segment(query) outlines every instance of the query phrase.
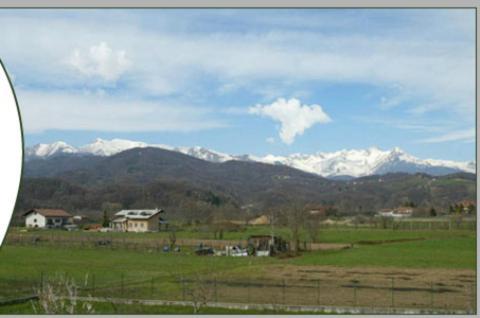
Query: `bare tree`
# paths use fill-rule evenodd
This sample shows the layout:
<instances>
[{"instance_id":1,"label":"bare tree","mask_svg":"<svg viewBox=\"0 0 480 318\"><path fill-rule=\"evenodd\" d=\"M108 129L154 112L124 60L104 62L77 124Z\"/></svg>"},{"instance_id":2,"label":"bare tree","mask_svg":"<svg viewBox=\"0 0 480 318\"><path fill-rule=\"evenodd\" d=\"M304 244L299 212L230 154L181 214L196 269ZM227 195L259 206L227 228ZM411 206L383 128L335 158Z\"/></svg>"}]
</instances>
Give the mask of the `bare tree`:
<instances>
[{"instance_id":1,"label":"bare tree","mask_svg":"<svg viewBox=\"0 0 480 318\"><path fill-rule=\"evenodd\" d=\"M214 289L215 287L206 277L199 274L195 273L185 286L184 285L186 295L188 296L192 303L193 310L194 314L198 313L202 307L207 306L208 302L212 300L214 296Z\"/></svg>"},{"instance_id":2,"label":"bare tree","mask_svg":"<svg viewBox=\"0 0 480 318\"><path fill-rule=\"evenodd\" d=\"M174 250L176 241L176 230L177 229L173 228L170 230L169 237L170 249L173 250Z\"/></svg>"},{"instance_id":3,"label":"bare tree","mask_svg":"<svg viewBox=\"0 0 480 318\"><path fill-rule=\"evenodd\" d=\"M42 286L34 289L35 294L38 296L38 300L37 304L32 301L32 306L35 313L46 314L93 314L94 312L93 305L88 301L78 302L78 288L74 280L64 275L57 275L57 276L42 283Z\"/></svg>"},{"instance_id":4,"label":"bare tree","mask_svg":"<svg viewBox=\"0 0 480 318\"><path fill-rule=\"evenodd\" d=\"M313 242L317 242L319 238L321 223L321 222L323 218L321 215L307 215L307 220L305 223L305 228L309 235L311 241Z\"/></svg>"},{"instance_id":5,"label":"bare tree","mask_svg":"<svg viewBox=\"0 0 480 318\"><path fill-rule=\"evenodd\" d=\"M305 222L306 211L305 210L305 206L302 202L298 201L293 201L290 205L285 212L286 214L287 224L291 232L292 239L293 245L293 253L298 254L300 242L300 237L301 231L304 226Z\"/></svg>"}]
</instances>

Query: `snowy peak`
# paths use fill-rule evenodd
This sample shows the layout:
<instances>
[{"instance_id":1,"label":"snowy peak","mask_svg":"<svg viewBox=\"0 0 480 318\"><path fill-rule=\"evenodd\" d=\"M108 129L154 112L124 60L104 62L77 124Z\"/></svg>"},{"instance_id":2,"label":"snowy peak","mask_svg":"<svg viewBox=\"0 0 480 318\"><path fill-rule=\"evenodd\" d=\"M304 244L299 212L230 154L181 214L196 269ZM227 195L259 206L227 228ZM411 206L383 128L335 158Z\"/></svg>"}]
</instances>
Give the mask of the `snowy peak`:
<instances>
[{"instance_id":1,"label":"snowy peak","mask_svg":"<svg viewBox=\"0 0 480 318\"><path fill-rule=\"evenodd\" d=\"M465 172L476 173L476 167L475 162L461 162L432 159L420 159L408 154L397 146L391 150L382 150L376 147L365 149L340 150L335 152L320 152L313 154L293 154L286 156L267 155L263 157L259 157L250 155L234 156L201 147L175 147L159 144L148 144L144 142L116 139L109 140L97 139L92 143L76 148L61 141L50 144L40 144L26 149L26 156L27 160L34 158L49 158L56 155L68 154L104 156L111 156L126 150L137 148L154 147L182 153L200 159L217 163L225 162L230 160L247 161L254 161L269 164L284 165L307 172L316 174L326 177L359 177L377 174L383 174L396 172L413 173L426 173L432 175L443 175L458 172Z\"/></svg>"},{"instance_id":2,"label":"snowy peak","mask_svg":"<svg viewBox=\"0 0 480 318\"><path fill-rule=\"evenodd\" d=\"M65 154L85 154L99 156L110 156L130 149L151 147L175 151L204 160L215 162L224 162L230 160L234 160L235 158L229 155L204 148L196 146L194 147L173 147L161 144L148 144L144 142L134 141L119 139L106 140L98 138L92 143L76 148L61 141L50 144L40 144L26 148L26 155L27 159L38 158L48 158L56 155Z\"/></svg>"},{"instance_id":3,"label":"snowy peak","mask_svg":"<svg viewBox=\"0 0 480 318\"><path fill-rule=\"evenodd\" d=\"M212 162L217 162L217 163L231 160L235 160L235 158L229 155L222 153L214 151L201 147L195 146L197 147L192 147L190 148L186 147L182 147L174 148L174 150L190 156L196 157L196 158Z\"/></svg>"},{"instance_id":4,"label":"snowy peak","mask_svg":"<svg viewBox=\"0 0 480 318\"><path fill-rule=\"evenodd\" d=\"M26 157L42 157L44 158L53 156L59 154L71 154L79 152L76 148L62 141L58 141L51 144L38 144L30 148L26 148Z\"/></svg>"},{"instance_id":5,"label":"snowy peak","mask_svg":"<svg viewBox=\"0 0 480 318\"><path fill-rule=\"evenodd\" d=\"M83 146L79 148L79 153L84 153L101 156L110 156L121 152L129 149L138 148L143 148L148 147L148 143L132 141L120 139L105 140L98 138L93 143Z\"/></svg>"}]
</instances>

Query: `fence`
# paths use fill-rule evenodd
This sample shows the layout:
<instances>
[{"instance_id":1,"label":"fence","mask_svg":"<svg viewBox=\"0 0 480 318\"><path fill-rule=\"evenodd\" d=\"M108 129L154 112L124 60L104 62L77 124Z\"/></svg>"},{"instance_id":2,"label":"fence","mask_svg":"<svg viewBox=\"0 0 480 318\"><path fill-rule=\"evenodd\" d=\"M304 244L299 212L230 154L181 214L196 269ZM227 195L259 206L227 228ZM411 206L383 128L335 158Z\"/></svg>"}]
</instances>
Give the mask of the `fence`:
<instances>
[{"instance_id":1,"label":"fence","mask_svg":"<svg viewBox=\"0 0 480 318\"><path fill-rule=\"evenodd\" d=\"M141 279L127 279L123 272L115 281L99 282L95 274L86 274L88 281L78 283L79 296L89 296L101 299L118 298L122 299L183 301L221 303L270 304L274 305L360 307L394 309L457 310L476 312L476 282L459 281L455 283L445 281L419 282L405 280L398 277L372 280L343 280L339 279L305 280L292 280L284 279L272 280L231 278L208 276L160 276ZM37 280L0 280L0 300L29 296L35 291L52 281L52 276L40 272Z\"/></svg>"},{"instance_id":2,"label":"fence","mask_svg":"<svg viewBox=\"0 0 480 318\"><path fill-rule=\"evenodd\" d=\"M408 218L397 220L390 218L376 218L372 219L368 219L363 222L359 223L352 222L340 224L333 222L330 224L327 223L321 224L321 228L326 229L351 228L387 229L388 230L418 231L433 230L463 230L476 231L476 219L471 219L457 220L449 218L438 218L424 219Z\"/></svg>"},{"instance_id":3,"label":"fence","mask_svg":"<svg viewBox=\"0 0 480 318\"><path fill-rule=\"evenodd\" d=\"M154 239L122 238L111 236L96 237L87 235L71 237L51 235L36 235L33 233L26 233L22 234L11 234L7 235L5 245L19 245L23 246L40 245L49 245L57 247L79 247L83 248L92 247L100 247L108 249L117 249L143 251L150 251L161 252L163 247L171 245L168 239ZM176 239L175 245L185 247L198 247L200 244L222 250L227 246L240 245L246 248L248 240L226 240ZM351 247L351 244L335 243L312 243L301 240L299 247L302 249L311 251L320 250L337 250ZM294 242L290 242L290 246L294 246Z\"/></svg>"},{"instance_id":4,"label":"fence","mask_svg":"<svg viewBox=\"0 0 480 318\"><path fill-rule=\"evenodd\" d=\"M5 241L5 245L22 245L26 246L37 245L50 245L58 247L80 247L84 248L91 247L101 247L109 249L142 250L161 252L164 246L169 246L170 242L168 238L158 239L123 237L105 235L101 236L93 236L88 233L84 235L68 237L63 235L38 235L34 233L16 233L7 235ZM185 247L196 247L201 244L215 248L223 249L227 245L236 245L247 246L247 240L230 240L186 239L176 239L175 245Z\"/></svg>"}]
</instances>

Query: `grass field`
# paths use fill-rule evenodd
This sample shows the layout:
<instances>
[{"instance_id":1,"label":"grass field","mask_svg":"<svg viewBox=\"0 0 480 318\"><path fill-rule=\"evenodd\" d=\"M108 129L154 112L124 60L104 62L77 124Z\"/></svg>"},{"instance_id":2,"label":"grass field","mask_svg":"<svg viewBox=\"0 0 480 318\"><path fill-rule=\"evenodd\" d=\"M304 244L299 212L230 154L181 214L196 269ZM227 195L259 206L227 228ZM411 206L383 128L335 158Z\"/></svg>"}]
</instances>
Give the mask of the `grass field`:
<instances>
[{"instance_id":1,"label":"grass field","mask_svg":"<svg viewBox=\"0 0 480 318\"><path fill-rule=\"evenodd\" d=\"M239 280L252 281L267 278L280 281L289 277L297 282L324 279L314 273L327 269L337 273L343 283L359 279L353 274L355 269L368 270L381 274L374 276L367 272L360 276L360 285L384 284L386 277L424 276L428 274L429 281L436 281L454 286L459 277L465 277L464 287L458 287L459 302L468 303L468 287L475 275L476 263L476 234L472 231L447 231L443 230L415 231L339 228L321 230L320 237L321 242L340 243L356 243L353 248L334 251L303 252L300 256L290 258L220 257L197 256L188 248L179 253L170 253L112 249L105 247L31 246L6 245L0 249L0 298L13 298L31 290L32 282L38 284L41 279L64 273L90 288L94 283L98 292L119 294L119 285L121 280L123 294L133 297L162 299L169 296L182 297L178 284L168 283L183 276L202 275L221 280ZM52 231L37 231L35 235L57 236L68 238L90 235L97 237L109 237L113 235L123 235L140 240L161 240L166 233L95 233ZM230 286L224 292L241 297L250 297L258 291L258 299L269 294L268 288L235 287ZM254 227L242 232L226 233L225 237L242 239L251 234L265 233L268 228ZM399 239L419 239L414 241L367 244ZM100 306L99 310L103 312L113 312ZM301 292L312 294L306 286ZM418 285L419 289L430 288ZM327 279L333 274L326 274ZM350 298L352 291L347 291ZM400 273L394 276L388 274ZM363 295L369 295L362 290Z\"/></svg>"},{"instance_id":2,"label":"grass field","mask_svg":"<svg viewBox=\"0 0 480 318\"><path fill-rule=\"evenodd\" d=\"M151 305L147 306L138 304L134 305L117 304L113 305L109 303L98 303L93 303L93 314L100 313L125 314L194 314L193 308L190 306L161 306ZM196 314L208 314L212 315L217 314L242 315L276 314L292 314L292 311L276 310L260 310L246 309L244 310L238 309L218 308L210 307L202 307ZM36 314L32 306L39 306L28 301L27 303L4 306L0 306L0 314ZM302 312L302 314L322 314L318 312L310 312Z\"/></svg>"}]
</instances>

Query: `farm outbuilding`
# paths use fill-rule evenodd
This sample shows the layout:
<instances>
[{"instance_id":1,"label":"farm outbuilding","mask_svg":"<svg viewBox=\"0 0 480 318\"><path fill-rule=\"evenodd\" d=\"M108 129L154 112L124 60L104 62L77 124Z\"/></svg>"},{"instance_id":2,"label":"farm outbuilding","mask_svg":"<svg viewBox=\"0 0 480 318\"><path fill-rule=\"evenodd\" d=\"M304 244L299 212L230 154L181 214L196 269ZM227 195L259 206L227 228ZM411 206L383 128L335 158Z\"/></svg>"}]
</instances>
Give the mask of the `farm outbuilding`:
<instances>
[{"instance_id":1,"label":"farm outbuilding","mask_svg":"<svg viewBox=\"0 0 480 318\"><path fill-rule=\"evenodd\" d=\"M279 252L284 252L288 250L288 243L280 237L276 236L268 235L251 235L248 239L248 244L254 248L256 255L261 256L266 256L265 253L266 251L268 255L272 255Z\"/></svg>"},{"instance_id":2,"label":"farm outbuilding","mask_svg":"<svg viewBox=\"0 0 480 318\"><path fill-rule=\"evenodd\" d=\"M72 215L62 209L32 209L23 214L25 218L25 226L28 228L62 228L66 225L71 223Z\"/></svg>"}]
</instances>

